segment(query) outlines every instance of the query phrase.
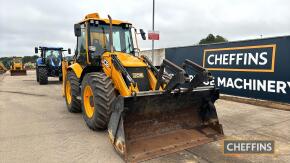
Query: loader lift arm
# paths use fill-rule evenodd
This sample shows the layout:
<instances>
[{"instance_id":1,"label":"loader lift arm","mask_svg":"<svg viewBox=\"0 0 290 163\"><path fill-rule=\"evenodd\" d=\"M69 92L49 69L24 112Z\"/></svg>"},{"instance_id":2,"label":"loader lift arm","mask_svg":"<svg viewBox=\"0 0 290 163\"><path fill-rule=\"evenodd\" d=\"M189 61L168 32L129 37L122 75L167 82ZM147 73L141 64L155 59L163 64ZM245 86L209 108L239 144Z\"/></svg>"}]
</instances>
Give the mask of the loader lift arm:
<instances>
[{"instance_id":1,"label":"loader lift arm","mask_svg":"<svg viewBox=\"0 0 290 163\"><path fill-rule=\"evenodd\" d=\"M199 86L204 82L210 81L214 79L213 78L210 72L206 71L208 70L206 69L192 61L188 59L186 59L184 63L182 65L183 69L191 69L197 73L193 78L190 83L190 88L191 90Z\"/></svg>"},{"instance_id":2,"label":"loader lift arm","mask_svg":"<svg viewBox=\"0 0 290 163\"><path fill-rule=\"evenodd\" d=\"M167 68L172 72L174 73L174 75L171 79L167 84L165 88L166 91L169 92L174 89L179 85L184 83L190 79L188 78L186 78L185 74L186 74L184 70L175 64L166 59L164 59L162 65L161 63L160 69L157 76L156 90L158 90L160 87L165 81L163 80L163 76L165 72L164 72L166 67Z\"/></svg>"},{"instance_id":3,"label":"loader lift arm","mask_svg":"<svg viewBox=\"0 0 290 163\"><path fill-rule=\"evenodd\" d=\"M183 64L182 63L182 68L166 59L164 59L157 76L157 82L156 87L155 87L157 91L164 82L163 77L165 72L165 68L167 68L173 73L173 77L170 79L165 88L165 90L169 92L173 90L179 86L180 85L185 83L189 83L189 91L190 91L199 86L201 86L202 83L207 81L211 81L213 78L209 72L206 69L192 61L188 59L187 58ZM189 76L186 72L187 68L192 70L196 73L191 81L190 80Z\"/></svg>"},{"instance_id":4,"label":"loader lift arm","mask_svg":"<svg viewBox=\"0 0 290 163\"><path fill-rule=\"evenodd\" d=\"M141 56L152 71L156 77L158 74L158 70L152 63L147 56L141 55L143 56Z\"/></svg>"},{"instance_id":5,"label":"loader lift arm","mask_svg":"<svg viewBox=\"0 0 290 163\"><path fill-rule=\"evenodd\" d=\"M135 82L128 72L123 66L120 61L117 57L116 55L111 55L112 59L112 61L114 65L126 78L130 83L131 85L132 83L135 88L136 84Z\"/></svg>"}]
</instances>

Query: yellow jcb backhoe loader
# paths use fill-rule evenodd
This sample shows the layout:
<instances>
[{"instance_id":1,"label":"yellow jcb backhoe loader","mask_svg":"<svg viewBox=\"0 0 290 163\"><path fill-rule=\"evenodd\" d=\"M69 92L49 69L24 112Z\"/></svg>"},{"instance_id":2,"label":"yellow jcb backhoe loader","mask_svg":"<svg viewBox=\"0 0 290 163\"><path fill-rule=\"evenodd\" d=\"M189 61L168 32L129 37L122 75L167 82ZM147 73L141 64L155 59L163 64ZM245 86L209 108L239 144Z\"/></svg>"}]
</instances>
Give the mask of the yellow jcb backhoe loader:
<instances>
[{"instance_id":1,"label":"yellow jcb backhoe loader","mask_svg":"<svg viewBox=\"0 0 290 163\"><path fill-rule=\"evenodd\" d=\"M0 64L0 74L2 74L6 72L7 70L7 69L1 61Z\"/></svg>"},{"instance_id":2,"label":"yellow jcb backhoe loader","mask_svg":"<svg viewBox=\"0 0 290 163\"><path fill-rule=\"evenodd\" d=\"M141 34L142 38L147 39L143 30L138 33L136 29L130 23L122 21L109 19L103 19L96 13L86 15L84 20L74 25L75 35L77 38L77 47L73 62L70 66L65 60L63 64L63 94L67 103L67 107L70 112L82 112L84 120L89 128L93 130L101 130L108 129L109 139L118 153L128 162L133 162L145 160L210 142L223 138L223 131L222 127L219 123L214 103L219 97L219 91L215 87L203 86L203 83L212 79L210 73L202 67L189 60L185 60L184 64L180 67L165 59L159 70L145 57L137 57L136 52L139 50L133 46L133 38L135 38L135 45L137 45L137 34ZM196 73L192 80L186 71L192 71Z\"/></svg>"},{"instance_id":3,"label":"yellow jcb backhoe loader","mask_svg":"<svg viewBox=\"0 0 290 163\"><path fill-rule=\"evenodd\" d=\"M14 76L27 75L27 73L22 62L22 58L20 57L13 57L12 62L11 60L10 72L11 76Z\"/></svg>"}]
</instances>

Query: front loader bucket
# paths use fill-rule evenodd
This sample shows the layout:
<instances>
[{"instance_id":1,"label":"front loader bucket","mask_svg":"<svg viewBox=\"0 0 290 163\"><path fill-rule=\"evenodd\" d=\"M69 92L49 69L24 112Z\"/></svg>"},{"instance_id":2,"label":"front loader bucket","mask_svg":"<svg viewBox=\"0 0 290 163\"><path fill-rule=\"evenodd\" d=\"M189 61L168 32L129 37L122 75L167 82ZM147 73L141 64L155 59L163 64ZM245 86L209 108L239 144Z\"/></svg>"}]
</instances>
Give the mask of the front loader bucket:
<instances>
[{"instance_id":1,"label":"front loader bucket","mask_svg":"<svg viewBox=\"0 0 290 163\"><path fill-rule=\"evenodd\" d=\"M159 156L175 152L192 147L221 139L223 136L223 131L222 127L219 123L216 110L213 104L219 95L218 90L214 88L207 87L205 88L198 88L189 92L167 93L158 91L149 93L149 92L138 94L134 97L125 97L119 96L115 102L114 108L109 123L108 129L110 140L119 154L128 162L135 162L150 159Z\"/></svg>"},{"instance_id":2,"label":"front loader bucket","mask_svg":"<svg viewBox=\"0 0 290 163\"><path fill-rule=\"evenodd\" d=\"M25 70L10 70L11 77L12 76L20 76L27 75L27 71Z\"/></svg>"},{"instance_id":3,"label":"front loader bucket","mask_svg":"<svg viewBox=\"0 0 290 163\"><path fill-rule=\"evenodd\" d=\"M0 74L3 74L7 72L4 70L0 70Z\"/></svg>"}]
</instances>

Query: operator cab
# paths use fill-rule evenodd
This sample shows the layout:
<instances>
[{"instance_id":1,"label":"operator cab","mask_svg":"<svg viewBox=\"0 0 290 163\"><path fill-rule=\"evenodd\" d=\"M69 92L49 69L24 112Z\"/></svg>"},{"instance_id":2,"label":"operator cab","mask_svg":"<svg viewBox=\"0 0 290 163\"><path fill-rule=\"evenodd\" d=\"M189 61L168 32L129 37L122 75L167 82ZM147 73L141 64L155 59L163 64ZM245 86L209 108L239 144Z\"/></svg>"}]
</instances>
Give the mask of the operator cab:
<instances>
[{"instance_id":1,"label":"operator cab","mask_svg":"<svg viewBox=\"0 0 290 163\"><path fill-rule=\"evenodd\" d=\"M93 55L100 55L104 53L105 51L109 51L110 50L109 37L109 25L104 23L100 22L100 24L90 24L90 44L89 48L93 53ZM114 25L112 29L113 38L114 50L114 51L127 53L130 54L134 54L134 50L133 45L132 36L130 31L131 29L129 24L123 24L121 25Z\"/></svg>"},{"instance_id":2,"label":"operator cab","mask_svg":"<svg viewBox=\"0 0 290 163\"><path fill-rule=\"evenodd\" d=\"M15 58L17 59L14 59L14 63L21 63L21 60L19 58Z\"/></svg>"},{"instance_id":3,"label":"operator cab","mask_svg":"<svg viewBox=\"0 0 290 163\"><path fill-rule=\"evenodd\" d=\"M108 19L101 19L97 13L93 13L86 16L83 21L75 25L75 36L77 37L76 58L79 62L85 64L88 60L88 63L92 63L97 64L100 62L101 55L111 50L110 47L110 24ZM130 23L117 20L113 20L112 24L112 28L113 52L119 52L128 54L135 55L135 47L134 49L132 30L135 29L135 37L136 35L136 29ZM139 30L142 35L142 38L146 38L143 30ZM88 51L85 50L88 49Z\"/></svg>"}]
</instances>

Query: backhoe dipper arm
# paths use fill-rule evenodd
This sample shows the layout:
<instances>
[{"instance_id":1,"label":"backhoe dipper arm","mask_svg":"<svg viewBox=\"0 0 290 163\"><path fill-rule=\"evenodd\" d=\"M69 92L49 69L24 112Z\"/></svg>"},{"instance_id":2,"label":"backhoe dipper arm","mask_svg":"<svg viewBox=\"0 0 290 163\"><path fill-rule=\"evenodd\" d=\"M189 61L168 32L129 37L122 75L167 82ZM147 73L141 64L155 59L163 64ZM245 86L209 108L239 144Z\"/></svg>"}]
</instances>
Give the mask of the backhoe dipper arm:
<instances>
[{"instance_id":1,"label":"backhoe dipper arm","mask_svg":"<svg viewBox=\"0 0 290 163\"><path fill-rule=\"evenodd\" d=\"M211 81L213 78L210 72L208 72L208 70L201 66L190 60L186 59L184 63L183 62L183 67L186 71L186 68L190 68L197 73L193 78L190 83L190 89L191 89L195 88L199 86L204 82Z\"/></svg>"},{"instance_id":2,"label":"backhoe dipper arm","mask_svg":"<svg viewBox=\"0 0 290 163\"><path fill-rule=\"evenodd\" d=\"M168 68L174 75L167 84L165 88L166 91L170 91L176 88L177 86L186 82L185 71L181 68L173 63L166 59L164 59L162 64L158 73L156 86L155 89L158 90L163 82L162 76L163 78L165 68Z\"/></svg>"}]
</instances>

